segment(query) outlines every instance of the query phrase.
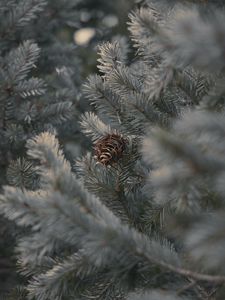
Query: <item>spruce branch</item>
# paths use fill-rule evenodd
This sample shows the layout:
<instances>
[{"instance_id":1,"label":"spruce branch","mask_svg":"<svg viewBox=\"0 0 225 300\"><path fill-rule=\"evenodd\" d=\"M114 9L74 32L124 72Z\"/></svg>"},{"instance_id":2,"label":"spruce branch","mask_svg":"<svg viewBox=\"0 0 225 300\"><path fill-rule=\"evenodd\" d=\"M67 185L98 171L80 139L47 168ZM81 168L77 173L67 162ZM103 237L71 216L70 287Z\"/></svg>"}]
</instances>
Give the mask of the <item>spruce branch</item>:
<instances>
[{"instance_id":1,"label":"spruce branch","mask_svg":"<svg viewBox=\"0 0 225 300\"><path fill-rule=\"evenodd\" d=\"M14 87L14 91L17 95L17 92L21 97L26 98L32 96L37 96L44 95L46 92L46 83L41 79L32 77L27 80L24 80L18 83L18 85Z\"/></svg>"},{"instance_id":2,"label":"spruce branch","mask_svg":"<svg viewBox=\"0 0 225 300\"><path fill-rule=\"evenodd\" d=\"M8 8L4 17L3 29L2 27L0 36L3 38L7 35L11 35L19 28L26 26L28 23L36 18L38 13L42 12L47 4L47 1L43 0L23 0L18 3L17 2L19 1L14 1L8 4Z\"/></svg>"},{"instance_id":3,"label":"spruce branch","mask_svg":"<svg viewBox=\"0 0 225 300\"><path fill-rule=\"evenodd\" d=\"M6 80L11 89L11 85L13 85L17 84L23 80L24 80L28 73L34 66L40 54L40 50L36 43L33 42L29 40L22 43L18 48L11 50L7 57L7 64L5 68L5 69Z\"/></svg>"},{"instance_id":4,"label":"spruce branch","mask_svg":"<svg viewBox=\"0 0 225 300\"><path fill-rule=\"evenodd\" d=\"M101 121L98 117L98 116L91 112L86 112L85 114L81 116L81 120L80 123L82 130L86 135L91 137L94 142L99 139L112 132L112 129Z\"/></svg>"},{"instance_id":5,"label":"spruce branch","mask_svg":"<svg viewBox=\"0 0 225 300\"><path fill-rule=\"evenodd\" d=\"M119 67L113 69L110 74L107 75L107 80L109 84L111 89L116 93L125 99L127 96L128 98L130 94L137 92L141 93L141 83L135 77L131 72L130 68L129 67L121 66L117 66Z\"/></svg>"},{"instance_id":6,"label":"spruce branch","mask_svg":"<svg viewBox=\"0 0 225 300\"><path fill-rule=\"evenodd\" d=\"M39 118L37 119L41 120L42 119L49 122L50 123L55 125L63 123L71 118L73 106L72 107L72 102L68 101L64 102L59 102L45 106Z\"/></svg>"},{"instance_id":7,"label":"spruce branch","mask_svg":"<svg viewBox=\"0 0 225 300\"><path fill-rule=\"evenodd\" d=\"M79 199L74 202L68 201L68 194L71 198L71 189L60 188L60 193L55 189L54 184L52 192L40 195L32 193L22 192L13 188L9 188L5 189L5 196L1 198L1 209L5 214L20 225L30 225L37 229L41 225L45 229L45 234L59 238L70 244L85 246L84 252L95 266L104 268L108 267L117 274L124 271L129 272L134 265L144 261L150 267L152 264L186 277L190 277L202 281L207 281L215 283L224 282L224 276L209 275L200 273L183 268L179 257L170 244L166 241L161 242L146 237L135 230L123 224L107 209L94 197L84 192L74 180L70 184L75 185L74 196L79 194ZM57 172L58 168L68 169L69 165L65 161L55 137L45 133L28 143L30 155L34 158L42 159L46 167ZM46 176L43 172L41 176ZM60 160L56 165L57 159Z\"/></svg>"},{"instance_id":8,"label":"spruce branch","mask_svg":"<svg viewBox=\"0 0 225 300\"><path fill-rule=\"evenodd\" d=\"M184 7L181 11L178 12L175 20L173 20L171 26L173 30L165 31L161 36L161 41L164 48L169 53L171 62L173 65L180 66L180 68L186 67L190 64L202 70L212 71L216 73L223 70L224 66L224 36L225 30L223 15L219 12L214 12L213 18L209 18L207 21L203 20L198 11L193 9L188 10ZM202 49L206 49L203 52Z\"/></svg>"},{"instance_id":9,"label":"spruce branch","mask_svg":"<svg viewBox=\"0 0 225 300\"><path fill-rule=\"evenodd\" d=\"M38 178L35 171L35 168L32 163L24 158L20 158L15 161L11 161L11 162L7 170L7 178L10 185L16 186L22 188L34 189L37 188L38 184Z\"/></svg>"},{"instance_id":10,"label":"spruce branch","mask_svg":"<svg viewBox=\"0 0 225 300\"><path fill-rule=\"evenodd\" d=\"M197 70L192 67L188 67L181 71L182 70L176 70L174 75L176 75L174 79L179 88L183 90L190 98L190 104L194 103L198 104L198 103L203 100L201 99L207 95L210 89L213 84L213 77L208 74L203 74Z\"/></svg>"},{"instance_id":11,"label":"spruce branch","mask_svg":"<svg viewBox=\"0 0 225 300\"><path fill-rule=\"evenodd\" d=\"M100 76L96 75L94 76L90 76L86 84L84 84L83 89L84 95L87 97L90 102L90 104L94 106L97 110L102 118L106 117L110 119L111 124L116 126L117 128L121 122L123 115L123 106L120 100L120 97L111 91L110 87L105 83L104 84Z\"/></svg>"},{"instance_id":12,"label":"spruce branch","mask_svg":"<svg viewBox=\"0 0 225 300\"><path fill-rule=\"evenodd\" d=\"M129 219L127 213L127 208L125 204L126 200L123 190L120 185L119 179L120 175L112 166L111 171L102 166L96 165L96 161L91 158L90 155L86 155L86 156L76 162L76 170L80 177L85 179L83 180L85 186L88 190L99 198L101 202L121 220L126 223L129 223Z\"/></svg>"},{"instance_id":13,"label":"spruce branch","mask_svg":"<svg viewBox=\"0 0 225 300\"><path fill-rule=\"evenodd\" d=\"M155 51L157 47L157 42L155 37L158 33L160 26L162 26L163 19L160 12L153 6L149 6L146 8L142 7L138 10L130 14L129 15L128 29L131 34L131 38L134 44L140 54L147 58L150 58L154 63L158 61L160 56L158 52L157 54Z\"/></svg>"},{"instance_id":14,"label":"spruce branch","mask_svg":"<svg viewBox=\"0 0 225 300\"><path fill-rule=\"evenodd\" d=\"M70 296L71 292L70 289L71 281L77 281L73 289L73 293L75 296L76 292L79 296L79 289L81 289L82 282L83 280L85 284L85 279L89 276L93 274L97 271L95 267L91 265L87 258L80 253L76 253L67 258L62 262L58 262L49 270L44 274L39 275L33 278L32 282L29 284L27 289L30 297L37 297L37 299L59 298L60 299L63 297Z\"/></svg>"},{"instance_id":15,"label":"spruce branch","mask_svg":"<svg viewBox=\"0 0 225 300\"><path fill-rule=\"evenodd\" d=\"M107 78L111 73L111 72L119 66L126 63L127 57L127 48L123 49L120 44L119 41L116 41L112 43L107 42L99 46L99 54L100 58L97 61L99 62L98 67L99 71L104 74L104 77Z\"/></svg>"}]
</instances>

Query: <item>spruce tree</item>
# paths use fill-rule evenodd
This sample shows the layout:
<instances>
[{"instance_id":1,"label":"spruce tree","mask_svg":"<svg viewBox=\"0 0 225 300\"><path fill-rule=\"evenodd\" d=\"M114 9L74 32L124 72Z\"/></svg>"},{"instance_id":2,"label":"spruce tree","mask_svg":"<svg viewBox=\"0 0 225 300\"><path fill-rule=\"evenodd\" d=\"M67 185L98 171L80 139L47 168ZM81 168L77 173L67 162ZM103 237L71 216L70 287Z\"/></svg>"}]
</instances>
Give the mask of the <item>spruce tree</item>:
<instances>
[{"instance_id":1,"label":"spruce tree","mask_svg":"<svg viewBox=\"0 0 225 300\"><path fill-rule=\"evenodd\" d=\"M116 1L116 6L113 10L101 1L93 7L91 1L69 0L9 0L0 0L0 116L0 190L3 184L8 184L24 189L35 190L39 188L39 177L34 168L36 163L27 157L25 146L28 139L43 131L56 129L60 143L64 143L65 149L71 149L79 153L87 146L88 140L81 134L78 122L80 114L87 109L87 103L82 99L80 89L84 76L94 67L93 62L95 55L95 46L98 41L115 34L110 26L103 26L102 15L115 14L122 6ZM16 283L16 272L14 266L14 258L13 249L16 237L21 234L21 230L17 230L12 222L8 222L5 218L0 218L0 294ZM94 27L96 34L95 39L91 41L89 47L79 47L73 39L73 33L84 26ZM67 158L72 157L67 150ZM126 6L120 12L124 14ZM86 18L82 17L86 12ZM83 55L84 49L87 53Z\"/></svg>"},{"instance_id":2,"label":"spruce tree","mask_svg":"<svg viewBox=\"0 0 225 300\"><path fill-rule=\"evenodd\" d=\"M123 39L102 43L99 47L98 74L89 76L83 87L83 92L93 109L83 114L80 120L82 131L91 140L93 149L72 164L65 158L63 146L58 141L56 131L46 131L26 141L27 155L35 162L34 171L40 178L40 186L34 191L24 188L5 186L0 203L0 209L7 218L23 228L27 228L27 235L19 239L16 248L21 273L28 279L28 283L19 293L21 297L40 300L67 299L121 299L138 300L225 299L224 255L225 233L224 213L225 148L224 137L224 52L225 30L223 1L159 1L148 0L137 3L139 8L129 14L128 28L131 38L131 45Z\"/></svg>"}]
</instances>

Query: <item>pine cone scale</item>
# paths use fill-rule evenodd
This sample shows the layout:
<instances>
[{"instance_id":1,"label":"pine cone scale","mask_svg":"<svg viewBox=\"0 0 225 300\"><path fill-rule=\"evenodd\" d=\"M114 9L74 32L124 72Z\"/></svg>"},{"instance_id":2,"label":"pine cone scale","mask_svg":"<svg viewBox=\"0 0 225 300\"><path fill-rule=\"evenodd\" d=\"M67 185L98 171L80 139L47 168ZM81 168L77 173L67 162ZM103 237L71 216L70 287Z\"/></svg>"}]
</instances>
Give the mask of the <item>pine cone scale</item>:
<instances>
[{"instance_id":1,"label":"pine cone scale","mask_svg":"<svg viewBox=\"0 0 225 300\"><path fill-rule=\"evenodd\" d=\"M102 138L97 141L94 146L94 157L95 157L97 161L106 166L111 165L114 163L118 162L118 161L122 156L126 146L127 140L119 134L115 133L111 134L109 134Z\"/></svg>"}]
</instances>

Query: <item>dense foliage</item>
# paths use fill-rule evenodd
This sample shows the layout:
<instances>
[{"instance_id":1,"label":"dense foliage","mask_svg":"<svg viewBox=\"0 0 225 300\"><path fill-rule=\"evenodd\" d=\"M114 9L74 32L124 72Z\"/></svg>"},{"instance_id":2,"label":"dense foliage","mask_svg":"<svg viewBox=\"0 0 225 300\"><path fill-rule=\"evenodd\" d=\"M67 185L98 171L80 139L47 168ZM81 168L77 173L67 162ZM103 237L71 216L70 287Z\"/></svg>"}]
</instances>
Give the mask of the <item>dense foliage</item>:
<instances>
[{"instance_id":1,"label":"dense foliage","mask_svg":"<svg viewBox=\"0 0 225 300\"><path fill-rule=\"evenodd\" d=\"M80 128L92 144L85 155L78 152L75 161L67 160L65 146L61 141L60 135L61 125L57 132L52 125L34 137L26 136L26 147L32 171L38 179L38 186L34 189L13 183L14 186L5 186L0 202L0 208L6 218L15 223L23 232L17 241L16 250L20 272L26 278L24 285L11 293L10 298L46 300L90 299L169 300L211 299L222 300L225 296L225 272L224 268L225 252L225 191L224 186L225 176L224 107L225 25L223 1L175 1L147 0L137 2L137 8L129 14L128 28L130 36L130 43L126 38L119 36L110 42L101 43L98 49L98 74L89 76L83 85L82 94L89 102L91 108L80 117ZM6 56L14 58L27 45L35 47L32 43L27 42ZM65 83L72 82L66 77Z\"/></svg>"},{"instance_id":2,"label":"dense foliage","mask_svg":"<svg viewBox=\"0 0 225 300\"><path fill-rule=\"evenodd\" d=\"M90 144L85 136L81 133L78 121L81 113L87 110L87 103L82 97L80 87L86 75L95 69L96 51L96 44L105 39L111 39L115 35L123 31L115 22L116 15L120 18L127 14L128 9L132 3L115 1L113 7L101 0L96 1L94 6L93 1L67 0L0 0L0 7L0 150L0 190L3 184L8 184L24 189L35 190L39 188L39 178L34 168L35 164L27 157L25 147L26 141L42 131L56 129L69 159L73 159L74 153L82 153ZM16 273L14 267L15 260L13 250L16 236L20 236L21 230L16 230L15 225L1 217L0 222L0 294L16 283ZM83 28L90 28L94 32L92 39L87 41L84 45L80 45L76 42L74 32L78 32ZM108 21L114 17L114 25Z\"/></svg>"}]
</instances>

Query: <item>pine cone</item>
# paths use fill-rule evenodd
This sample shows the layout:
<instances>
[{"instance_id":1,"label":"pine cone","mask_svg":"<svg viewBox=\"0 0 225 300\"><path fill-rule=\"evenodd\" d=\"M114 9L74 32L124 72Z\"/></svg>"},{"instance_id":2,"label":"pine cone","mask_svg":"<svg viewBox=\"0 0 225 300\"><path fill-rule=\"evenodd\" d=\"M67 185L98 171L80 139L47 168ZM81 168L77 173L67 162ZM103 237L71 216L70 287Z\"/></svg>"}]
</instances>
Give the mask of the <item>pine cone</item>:
<instances>
[{"instance_id":1,"label":"pine cone","mask_svg":"<svg viewBox=\"0 0 225 300\"><path fill-rule=\"evenodd\" d=\"M95 143L94 148L94 154L97 161L106 166L111 165L114 163L118 162L118 161L122 156L126 146L126 144L128 141L119 134L114 133L112 134L108 134L104 137L100 139Z\"/></svg>"}]
</instances>

